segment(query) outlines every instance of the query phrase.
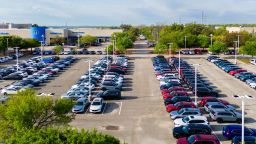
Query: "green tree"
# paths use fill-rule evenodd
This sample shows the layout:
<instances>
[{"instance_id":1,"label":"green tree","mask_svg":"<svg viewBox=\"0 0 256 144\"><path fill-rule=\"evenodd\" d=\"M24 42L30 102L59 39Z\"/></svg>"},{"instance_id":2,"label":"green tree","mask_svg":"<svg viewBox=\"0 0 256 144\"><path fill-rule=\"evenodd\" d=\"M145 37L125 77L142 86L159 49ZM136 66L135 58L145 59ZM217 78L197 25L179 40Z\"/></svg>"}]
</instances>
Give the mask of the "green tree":
<instances>
[{"instance_id":1,"label":"green tree","mask_svg":"<svg viewBox=\"0 0 256 144\"><path fill-rule=\"evenodd\" d=\"M55 144L119 144L120 142L119 140L112 136L100 133L95 130L90 131L86 131L82 129L79 133L78 130L69 128L61 129L48 128L46 129L39 129L41 130L32 129L25 131L24 130L16 135L14 135L7 139L6 142L8 144L12 144L16 143L23 144L44 144L48 143Z\"/></svg>"},{"instance_id":2,"label":"green tree","mask_svg":"<svg viewBox=\"0 0 256 144\"><path fill-rule=\"evenodd\" d=\"M89 35L87 35L80 38L80 43L83 44L87 44L92 45L90 44L97 41L97 37Z\"/></svg>"},{"instance_id":3,"label":"green tree","mask_svg":"<svg viewBox=\"0 0 256 144\"><path fill-rule=\"evenodd\" d=\"M139 33L145 36L147 40L152 41L153 41L153 33L152 35L153 31L153 28L151 27L144 26L139 29Z\"/></svg>"},{"instance_id":4,"label":"green tree","mask_svg":"<svg viewBox=\"0 0 256 144\"><path fill-rule=\"evenodd\" d=\"M59 55L59 54L63 49L64 48L60 45L58 45L54 47L53 50L55 54Z\"/></svg>"},{"instance_id":5,"label":"green tree","mask_svg":"<svg viewBox=\"0 0 256 144\"><path fill-rule=\"evenodd\" d=\"M111 44L112 45L108 45L105 49L106 53L108 50L108 54L112 54L113 52L113 45Z\"/></svg>"},{"instance_id":6,"label":"green tree","mask_svg":"<svg viewBox=\"0 0 256 144\"><path fill-rule=\"evenodd\" d=\"M66 39L64 37L60 37L58 36L54 38L51 38L50 41L50 45L63 45L63 43L66 43Z\"/></svg>"},{"instance_id":7,"label":"green tree","mask_svg":"<svg viewBox=\"0 0 256 144\"><path fill-rule=\"evenodd\" d=\"M252 57L256 55L256 42L254 41L247 41L244 46L241 47L239 51L240 53L248 55L251 55Z\"/></svg>"},{"instance_id":8,"label":"green tree","mask_svg":"<svg viewBox=\"0 0 256 144\"><path fill-rule=\"evenodd\" d=\"M54 100L48 97L37 97L34 90L30 89L23 91L12 97L7 101L5 105L0 105L0 137L5 139L6 138L20 130L24 129L26 130L34 128L35 129L45 128L53 126L64 125L70 122L74 118L74 114L70 114L70 111L73 106L73 102L69 100L63 100L65 99L58 100Z\"/></svg>"},{"instance_id":9,"label":"green tree","mask_svg":"<svg viewBox=\"0 0 256 144\"><path fill-rule=\"evenodd\" d=\"M26 49L31 48L31 52L32 52L32 48L39 47L41 45L39 41L35 39L31 38L25 38L27 39L22 39L21 44L21 49Z\"/></svg>"},{"instance_id":10,"label":"green tree","mask_svg":"<svg viewBox=\"0 0 256 144\"><path fill-rule=\"evenodd\" d=\"M228 49L225 43L217 41L215 42L214 42L212 46L209 47L209 51L215 53L220 54L218 53L225 52L228 50Z\"/></svg>"},{"instance_id":11,"label":"green tree","mask_svg":"<svg viewBox=\"0 0 256 144\"><path fill-rule=\"evenodd\" d=\"M209 46L209 37L205 35L201 34L197 36L197 41L199 46L204 49L205 48Z\"/></svg>"}]
</instances>

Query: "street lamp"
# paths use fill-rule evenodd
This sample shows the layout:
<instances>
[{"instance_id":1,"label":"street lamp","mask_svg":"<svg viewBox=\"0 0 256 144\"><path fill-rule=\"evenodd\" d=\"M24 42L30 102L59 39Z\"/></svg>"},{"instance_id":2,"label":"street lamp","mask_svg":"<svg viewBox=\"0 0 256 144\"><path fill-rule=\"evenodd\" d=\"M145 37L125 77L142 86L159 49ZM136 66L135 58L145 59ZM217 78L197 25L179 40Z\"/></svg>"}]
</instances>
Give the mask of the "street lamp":
<instances>
[{"instance_id":1,"label":"street lamp","mask_svg":"<svg viewBox=\"0 0 256 144\"><path fill-rule=\"evenodd\" d=\"M240 43L240 35L236 35L238 36L237 44L237 48L236 46L237 50L235 51L236 56L237 55L237 51L238 49L239 51Z\"/></svg>"},{"instance_id":2,"label":"street lamp","mask_svg":"<svg viewBox=\"0 0 256 144\"><path fill-rule=\"evenodd\" d=\"M244 106L244 100L247 99L255 99L251 96L247 95L242 96L234 95L234 98L239 99L241 99L242 103L242 138L241 143L244 144L244 109L245 111Z\"/></svg>"},{"instance_id":3,"label":"street lamp","mask_svg":"<svg viewBox=\"0 0 256 144\"><path fill-rule=\"evenodd\" d=\"M108 50L109 46L106 47L107 53L107 68L108 70L109 61L109 57Z\"/></svg>"},{"instance_id":4,"label":"street lamp","mask_svg":"<svg viewBox=\"0 0 256 144\"><path fill-rule=\"evenodd\" d=\"M211 40L211 46L212 48L212 43L213 39L212 41L213 37L213 34L210 34Z\"/></svg>"},{"instance_id":5,"label":"street lamp","mask_svg":"<svg viewBox=\"0 0 256 144\"><path fill-rule=\"evenodd\" d=\"M195 75L195 88L194 86L195 94L195 105L197 105L197 69L199 65L200 67L200 64L193 64L193 65L195 69L195 73L194 71Z\"/></svg>"},{"instance_id":6,"label":"street lamp","mask_svg":"<svg viewBox=\"0 0 256 144\"><path fill-rule=\"evenodd\" d=\"M9 41L9 38L8 37L6 38L7 44L7 50L6 48L8 54Z\"/></svg>"},{"instance_id":7,"label":"street lamp","mask_svg":"<svg viewBox=\"0 0 256 144\"><path fill-rule=\"evenodd\" d=\"M19 58L18 51L19 47L14 47L15 50L16 48L16 66L17 70L16 68L17 72L19 68L19 61L18 56Z\"/></svg>"},{"instance_id":8,"label":"street lamp","mask_svg":"<svg viewBox=\"0 0 256 144\"><path fill-rule=\"evenodd\" d=\"M89 59L84 61L89 63L89 98L91 98L91 71L90 73L91 66L91 62L93 62L93 60Z\"/></svg>"},{"instance_id":9,"label":"street lamp","mask_svg":"<svg viewBox=\"0 0 256 144\"><path fill-rule=\"evenodd\" d=\"M181 79L180 70L180 60L181 62L180 53L180 49L179 52L179 62L178 66L179 64L178 69L178 73L179 79Z\"/></svg>"},{"instance_id":10,"label":"street lamp","mask_svg":"<svg viewBox=\"0 0 256 144\"><path fill-rule=\"evenodd\" d=\"M78 46L77 46L79 49L80 45L80 36L81 35L77 34L78 42Z\"/></svg>"},{"instance_id":11,"label":"street lamp","mask_svg":"<svg viewBox=\"0 0 256 144\"><path fill-rule=\"evenodd\" d=\"M115 54L114 53L115 53L116 45L116 35L114 35L113 45L113 59Z\"/></svg>"},{"instance_id":12,"label":"street lamp","mask_svg":"<svg viewBox=\"0 0 256 144\"><path fill-rule=\"evenodd\" d=\"M186 47L187 36L185 36L185 50L187 46Z\"/></svg>"},{"instance_id":13,"label":"street lamp","mask_svg":"<svg viewBox=\"0 0 256 144\"><path fill-rule=\"evenodd\" d=\"M168 45L168 57L170 54L170 52L172 48L173 43L168 43L169 47ZM172 52L171 53L172 55Z\"/></svg>"},{"instance_id":14,"label":"street lamp","mask_svg":"<svg viewBox=\"0 0 256 144\"><path fill-rule=\"evenodd\" d=\"M41 61L43 61L43 53L45 40L44 39L44 35L40 36L42 37L41 46Z\"/></svg>"},{"instance_id":15,"label":"street lamp","mask_svg":"<svg viewBox=\"0 0 256 144\"><path fill-rule=\"evenodd\" d=\"M238 41L234 41L235 45L235 64L237 64L237 51Z\"/></svg>"}]
</instances>

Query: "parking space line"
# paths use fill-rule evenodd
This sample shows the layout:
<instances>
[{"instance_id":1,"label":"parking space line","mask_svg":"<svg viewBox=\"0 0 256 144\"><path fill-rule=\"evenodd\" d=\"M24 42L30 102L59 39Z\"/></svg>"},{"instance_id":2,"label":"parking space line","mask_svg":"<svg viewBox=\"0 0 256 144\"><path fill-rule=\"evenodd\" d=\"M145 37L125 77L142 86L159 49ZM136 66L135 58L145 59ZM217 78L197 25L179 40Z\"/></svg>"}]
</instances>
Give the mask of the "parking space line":
<instances>
[{"instance_id":1,"label":"parking space line","mask_svg":"<svg viewBox=\"0 0 256 144\"><path fill-rule=\"evenodd\" d=\"M120 102L121 104L119 111L119 116L121 114L122 106L122 102Z\"/></svg>"},{"instance_id":2,"label":"parking space line","mask_svg":"<svg viewBox=\"0 0 256 144\"><path fill-rule=\"evenodd\" d=\"M104 113L105 109L107 105L107 103L106 101L104 108L102 112L102 116Z\"/></svg>"}]
</instances>

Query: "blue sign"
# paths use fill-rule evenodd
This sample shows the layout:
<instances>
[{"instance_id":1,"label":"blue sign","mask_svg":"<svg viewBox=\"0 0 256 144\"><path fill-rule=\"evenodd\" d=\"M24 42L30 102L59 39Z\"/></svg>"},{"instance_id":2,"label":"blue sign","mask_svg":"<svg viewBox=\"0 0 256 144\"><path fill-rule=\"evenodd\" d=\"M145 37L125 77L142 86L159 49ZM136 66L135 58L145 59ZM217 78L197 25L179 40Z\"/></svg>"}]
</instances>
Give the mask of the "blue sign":
<instances>
[{"instance_id":1,"label":"blue sign","mask_svg":"<svg viewBox=\"0 0 256 144\"><path fill-rule=\"evenodd\" d=\"M9 33L5 32L0 32L0 35L9 35Z\"/></svg>"},{"instance_id":2,"label":"blue sign","mask_svg":"<svg viewBox=\"0 0 256 144\"><path fill-rule=\"evenodd\" d=\"M55 35L59 35L63 33L58 32L50 32L50 34Z\"/></svg>"}]
</instances>

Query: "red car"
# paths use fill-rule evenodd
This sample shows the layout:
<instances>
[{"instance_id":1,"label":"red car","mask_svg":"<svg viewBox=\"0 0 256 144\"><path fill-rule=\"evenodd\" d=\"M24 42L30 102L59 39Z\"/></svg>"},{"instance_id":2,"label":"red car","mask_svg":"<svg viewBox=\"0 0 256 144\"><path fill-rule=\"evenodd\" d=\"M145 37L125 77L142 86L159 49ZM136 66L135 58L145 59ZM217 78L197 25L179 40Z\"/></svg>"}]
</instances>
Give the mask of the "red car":
<instances>
[{"instance_id":1,"label":"red car","mask_svg":"<svg viewBox=\"0 0 256 144\"><path fill-rule=\"evenodd\" d=\"M178 102L174 104L170 104L166 105L166 111L170 113L170 112L175 110L179 110L183 108L196 108L195 104L192 102Z\"/></svg>"},{"instance_id":2,"label":"red car","mask_svg":"<svg viewBox=\"0 0 256 144\"><path fill-rule=\"evenodd\" d=\"M116 65L112 65L111 64L110 69L113 68L118 68L124 71L128 70L127 69L123 67Z\"/></svg>"},{"instance_id":3,"label":"red car","mask_svg":"<svg viewBox=\"0 0 256 144\"><path fill-rule=\"evenodd\" d=\"M162 95L164 95L168 93L168 94L172 92L173 91L184 91L184 88L179 86L175 86L177 87L172 87L168 89L165 89L161 90Z\"/></svg>"},{"instance_id":4,"label":"red car","mask_svg":"<svg viewBox=\"0 0 256 144\"><path fill-rule=\"evenodd\" d=\"M221 99L217 99L216 97L204 97L200 100L202 101L199 101L199 105L203 107L207 102L219 102L224 104L225 105L230 105L230 103L226 101Z\"/></svg>"},{"instance_id":5,"label":"red car","mask_svg":"<svg viewBox=\"0 0 256 144\"><path fill-rule=\"evenodd\" d=\"M179 138L177 141L177 144L202 144L200 143L205 144L220 144L220 142L216 136L214 135L197 134L196 134L194 135L192 135L188 137Z\"/></svg>"},{"instance_id":6,"label":"red car","mask_svg":"<svg viewBox=\"0 0 256 144\"><path fill-rule=\"evenodd\" d=\"M172 98L176 96L188 96L188 93L185 91L173 91L170 93L165 93L167 94L163 95L163 98L164 100L168 98Z\"/></svg>"},{"instance_id":7,"label":"red car","mask_svg":"<svg viewBox=\"0 0 256 144\"><path fill-rule=\"evenodd\" d=\"M233 76L238 73L244 72L248 72L246 70L240 69L236 69L238 70L233 70L228 73Z\"/></svg>"}]
</instances>

